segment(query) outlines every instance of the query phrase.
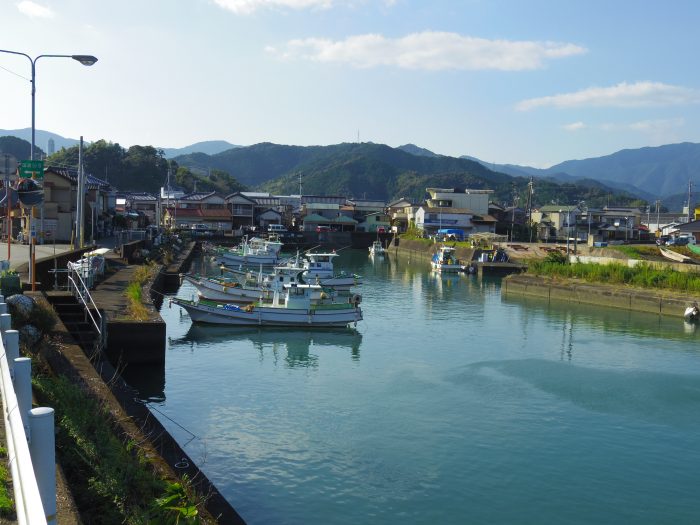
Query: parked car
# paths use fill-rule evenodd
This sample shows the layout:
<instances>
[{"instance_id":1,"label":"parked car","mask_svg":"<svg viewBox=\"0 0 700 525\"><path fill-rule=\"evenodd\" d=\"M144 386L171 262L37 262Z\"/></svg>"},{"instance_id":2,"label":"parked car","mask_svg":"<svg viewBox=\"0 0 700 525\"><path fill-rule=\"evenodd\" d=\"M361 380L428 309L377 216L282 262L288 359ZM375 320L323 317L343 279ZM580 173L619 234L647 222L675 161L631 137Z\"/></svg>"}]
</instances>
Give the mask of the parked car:
<instances>
[{"instance_id":1,"label":"parked car","mask_svg":"<svg viewBox=\"0 0 700 525\"><path fill-rule=\"evenodd\" d=\"M690 240L686 237L677 237L675 238L670 238L666 243L667 246L683 246L688 244Z\"/></svg>"},{"instance_id":2,"label":"parked car","mask_svg":"<svg viewBox=\"0 0 700 525\"><path fill-rule=\"evenodd\" d=\"M329 232L330 230L331 229L327 226L317 226L316 231L318 233L325 232Z\"/></svg>"},{"instance_id":3,"label":"parked car","mask_svg":"<svg viewBox=\"0 0 700 525\"><path fill-rule=\"evenodd\" d=\"M662 235L656 239L656 243L659 247L660 246L666 245L666 244L670 237L667 235Z\"/></svg>"}]
</instances>

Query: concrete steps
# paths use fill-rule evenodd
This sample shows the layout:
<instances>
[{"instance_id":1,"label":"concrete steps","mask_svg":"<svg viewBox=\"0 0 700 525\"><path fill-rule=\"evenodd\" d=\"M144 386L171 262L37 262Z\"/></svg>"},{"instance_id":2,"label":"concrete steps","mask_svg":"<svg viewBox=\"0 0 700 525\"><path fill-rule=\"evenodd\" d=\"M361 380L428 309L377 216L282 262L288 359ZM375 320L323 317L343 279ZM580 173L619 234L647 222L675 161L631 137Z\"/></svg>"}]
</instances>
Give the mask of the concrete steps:
<instances>
[{"instance_id":1,"label":"concrete steps","mask_svg":"<svg viewBox=\"0 0 700 525\"><path fill-rule=\"evenodd\" d=\"M73 337L76 343L89 355L95 350L98 339L98 334L83 306L74 296L66 294L67 295L48 295L47 298L61 320Z\"/></svg>"}]
</instances>

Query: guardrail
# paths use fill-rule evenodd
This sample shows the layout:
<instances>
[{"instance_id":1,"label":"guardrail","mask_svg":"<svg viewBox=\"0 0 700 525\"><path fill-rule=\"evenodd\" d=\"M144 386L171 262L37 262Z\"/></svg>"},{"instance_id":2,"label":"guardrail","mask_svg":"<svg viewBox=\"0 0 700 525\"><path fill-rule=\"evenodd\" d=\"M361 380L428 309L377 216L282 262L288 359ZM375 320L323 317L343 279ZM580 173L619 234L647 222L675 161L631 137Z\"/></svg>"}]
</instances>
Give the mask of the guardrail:
<instances>
[{"instance_id":1,"label":"guardrail","mask_svg":"<svg viewBox=\"0 0 700 525\"><path fill-rule=\"evenodd\" d=\"M56 269L50 271L57 276L59 273L66 273L66 284L65 288L58 286L58 281L57 277L54 289L65 289L71 292L78 301L83 305L86 316L86 322L88 317L98 334L99 348L100 351L104 346L106 337L105 322L96 305L89 291L89 287L82 278L79 270L69 269Z\"/></svg>"},{"instance_id":2,"label":"guardrail","mask_svg":"<svg viewBox=\"0 0 700 525\"><path fill-rule=\"evenodd\" d=\"M83 304L86 314L90 319L98 334L98 342L99 348L96 350L100 350L104 347L106 333L104 320L91 295L87 286L78 272L74 271L74 276L68 276L71 290L78 301Z\"/></svg>"},{"instance_id":3,"label":"guardrail","mask_svg":"<svg viewBox=\"0 0 700 525\"><path fill-rule=\"evenodd\" d=\"M56 510L54 409L45 407L32 409L31 370L31 359L19 357L19 332L11 329L11 317L8 313L4 298L0 295L0 393L2 398L8 455L12 476L17 520L20 525L43 525L56 523Z\"/></svg>"}]
</instances>

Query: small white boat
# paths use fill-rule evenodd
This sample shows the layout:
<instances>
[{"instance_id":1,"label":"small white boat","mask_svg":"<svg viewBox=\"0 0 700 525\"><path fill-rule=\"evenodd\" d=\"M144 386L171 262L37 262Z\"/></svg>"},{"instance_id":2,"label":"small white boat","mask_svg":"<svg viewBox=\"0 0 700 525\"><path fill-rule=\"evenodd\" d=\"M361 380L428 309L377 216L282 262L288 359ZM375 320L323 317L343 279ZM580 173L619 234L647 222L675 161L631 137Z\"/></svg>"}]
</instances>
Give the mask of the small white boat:
<instances>
[{"instance_id":1,"label":"small white boat","mask_svg":"<svg viewBox=\"0 0 700 525\"><path fill-rule=\"evenodd\" d=\"M382 257L385 255L386 251L382 244L381 240L377 239L373 243L369 248L369 252L370 256L375 257L379 256Z\"/></svg>"},{"instance_id":2,"label":"small white boat","mask_svg":"<svg viewBox=\"0 0 700 525\"><path fill-rule=\"evenodd\" d=\"M342 327L362 320L362 312L360 307L361 297L357 294L349 297L343 302L336 302L334 298L318 292L322 288L317 285L299 285L292 284L284 286L283 294L276 290L271 304L260 302L241 307L232 304L205 300L191 301L183 299L173 298L171 302L182 306L189 314L193 322L232 325L283 326L324 327ZM314 295L319 295L319 299L314 299Z\"/></svg>"},{"instance_id":3,"label":"small white boat","mask_svg":"<svg viewBox=\"0 0 700 525\"><path fill-rule=\"evenodd\" d=\"M235 248L231 249L222 249L217 252L219 262L226 265L233 266L243 266L273 265L278 264L280 260L279 252L284 244L276 238L264 239L254 237L250 239L244 237L243 242Z\"/></svg>"},{"instance_id":4,"label":"small white boat","mask_svg":"<svg viewBox=\"0 0 700 525\"><path fill-rule=\"evenodd\" d=\"M700 319L700 308L697 302L695 302L690 306L685 309L684 316L685 321L689 322L696 321Z\"/></svg>"},{"instance_id":5,"label":"small white boat","mask_svg":"<svg viewBox=\"0 0 700 525\"><path fill-rule=\"evenodd\" d=\"M446 246L441 246L431 259L431 265L433 270L440 272L459 272L465 270L465 265L463 264L457 259L454 247Z\"/></svg>"},{"instance_id":6,"label":"small white boat","mask_svg":"<svg viewBox=\"0 0 700 525\"><path fill-rule=\"evenodd\" d=\"M677 252L659 247L660 253L666 258L675 262L688 263L692 263L692 258Z\"/></svg>"}]
</instances>

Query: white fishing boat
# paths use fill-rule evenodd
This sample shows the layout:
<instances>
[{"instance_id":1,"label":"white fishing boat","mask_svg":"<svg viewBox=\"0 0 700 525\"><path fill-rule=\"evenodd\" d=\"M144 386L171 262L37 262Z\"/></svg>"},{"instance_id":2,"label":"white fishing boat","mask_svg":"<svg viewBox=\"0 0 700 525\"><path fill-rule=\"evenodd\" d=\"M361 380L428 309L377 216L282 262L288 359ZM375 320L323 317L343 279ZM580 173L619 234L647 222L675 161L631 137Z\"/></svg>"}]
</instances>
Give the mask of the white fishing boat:
<instances>
[{"instance_id":1,"label":"white fishing boat","mask_svg":"<svg viewBox=\"0 0 700 525\"><path fill-rule=\"evenodd\" d=\"M242 266L275 265L279 263L280 259L280 253L283 243L276 238L265 239L254 237L250 239L244 237L242 243L238 246L232 249L220 249L217 253L219 263L231 266Z\"/></svg>"},{"instance_id":2,"label":"white fishing boat","mask_svg":"<svg viewBox=\"0 0 700 525\"><path fill-rule=\"evenodd\" d=\"M306 283L317 284L339 291L349 291L351 287L361 284L360 277L355 274L349 274L345 272L335 273L333 259L339 255L335 252L329 253L322 253L306 253L303 262L300 262L298 256L290 261L290 266L303 268L302 278Z\"/></svg>"},{"instance_id":3,"label":"white fishing boat","mask_svg":"<svg viewBox=\"0 0 700 525\"><path fill-rule=\"evenodd\" d=\"M685 309L684 316L685 321L689 322L696 321L700 318L700 308L697 302L695 302L690 306Z\"/></svg>"},{"instance_id":4,"label":"white fishing boat","mask_svg":"<svg viewBox=\"0 0 700 525\"><path fill-rule=\"evenodd\" d=\"M360 307L361 297L357 295L350 296L343 302L335 301L334 297L321 294L319 300L312 297L322 288L317 285L302 285L290 284L284 286L283 292L275 291L272 303L260 302L241 307L232 304L205 300L198 301L173 298L171 302L183 307L189 314L193 322L214 324L237 325L327 327L342 327L362 320L362 312Z\"/></svg>"},{"instance_id":5,"label":"white fishing boat","mask_svg":"<svg viewBox=\"0 0 700 525\"><path fill-rule=\"evenodd\" d=\"M262 268L258 274L226 269L234 277L224 276L203 276L195 274L185 274L181 277L196 288L200 297L210 300L227 302L250 303L265 300L270 301L275 290L282 291L285 284L307 284L302 280L303 268L287 266L275 267L272 273L263 273ZM323 290L318 292L319 297Z\"/></svg>"},{"instance_id":6,"label":"white fishing boat","mask_svg":"<svg viewBox=\"0 0 700 525\"><path fill-rule=\"evenodd\" d=\"M457 259L455 247L446 246L442 245L432 257L431 262L432 269L439 272L459 272L465 270L465 265Z\"/></svg>"},{"instance_id":7,"label":"white fishing boat","mask_svg":"<svg viewBox=\"0 0 700 525\"><path fill-rule=\"evenodd\" d=\"M659 246L660 253L666 258L674 262L689 263L693 262L692 258L677 252L668 249L660 248Z\"/></svg>"},{"instance_id":8,"label":"white fishing boat","mask_svg":"<svg viewBox=\"0 0 700 525\"><path fill-rule=\"evenodd\" d=\"M369 248L369 253L371 257L382 257L385 255L386 251L382 244L381 240L377 239L373 243Z\"/></svg>"}]
</instances>

